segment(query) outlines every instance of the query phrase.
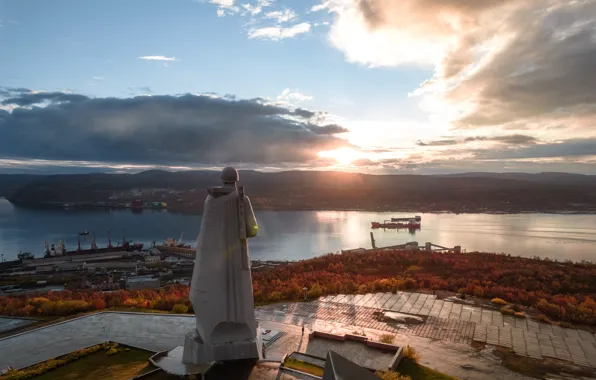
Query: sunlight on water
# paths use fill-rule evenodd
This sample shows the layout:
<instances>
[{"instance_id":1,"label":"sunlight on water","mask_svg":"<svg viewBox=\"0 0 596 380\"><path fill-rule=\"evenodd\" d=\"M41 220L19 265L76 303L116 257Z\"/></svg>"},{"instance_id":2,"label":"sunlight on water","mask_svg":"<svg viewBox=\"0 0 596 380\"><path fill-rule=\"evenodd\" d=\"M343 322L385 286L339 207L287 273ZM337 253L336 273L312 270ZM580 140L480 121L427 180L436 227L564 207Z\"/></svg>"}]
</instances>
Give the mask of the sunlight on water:
<instances>
[{"instance_id":1,"label":"sunlight on water","mask_svg":"<svg viewBox=\"0 0 596 380\"><path fill-rule=\"evenodd\" d=\"M525 256L546 256L563 260L596 260L596 215L523 214L511 215L481 214L422 214L422 229L413 233L403 230L373 230L378 247L417 241L422 245L427 241L449 247L460 245L468 252L475 250L506 253ZM45 210L32 210L16 208L6 201L0 200L0 251L6 259L14 259L20 250L32 252L40 257L44 240L54 244L63 239L69 250L76 248L78 231L85 230L96 233L98 246L107 245L107 231L112 229L112 242L121 241L123 228L128 240L141 241L148 247L153 240L161 241L169 237L178 238L184 231L185 242L194 245L200 227L201 215L189 215L147 210L140 213L133 213L129 210L85 211ZM280 212L257 212L259 235L250 241L251 256L255 259L281 259L298 260L344 249L370 248L370 222L383 221L392 217L411 217L416 213L338 212L329 211L307 212L284 211ZM91 236L85 236L81 242L84 247L89 247Z\"/></svg>"}]
</instances>

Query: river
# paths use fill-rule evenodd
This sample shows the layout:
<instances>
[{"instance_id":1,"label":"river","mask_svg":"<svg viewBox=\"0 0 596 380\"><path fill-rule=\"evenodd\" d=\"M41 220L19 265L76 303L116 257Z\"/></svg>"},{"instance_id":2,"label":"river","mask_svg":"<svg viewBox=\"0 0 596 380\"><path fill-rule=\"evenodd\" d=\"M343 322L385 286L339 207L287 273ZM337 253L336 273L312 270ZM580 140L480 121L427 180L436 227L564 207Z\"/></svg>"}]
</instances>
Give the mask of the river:
<instances>
[{"instance_id":1,"label":"river","mask_svg":"<svg viewBox=\"0 0 596 380\"><path fill-rule=\"evenodd\" d=\"M417 241L422 245L427 241L449 247L459 245L468 252L475 251L501 252L530 257L538 256L577 261L583 260L596 261L596 215L526 214L469 214L431 213L422 215L422 229L412 234L405 230L374 230L377 246L385 246ZM161 241L169 237L179 238L183 231L185 241L194 243L200 227L201 216L146 210L138 214L126 209L102 210L35 210L16 207L1 198L0 203L0 252L6 260L14 259L20 250L34 253L38 257L42 256L44 240L54 244L63 239L69 251L76 248L78 231L95 232L99 247L107 245L107 233L111 229L112 242L122 239L122 228L127 239L142 242L148 247L152 241ZM259 236L250 240L251 258L265 260L299 260L341 250L361 247L370 248L370 222L403 216L411 216L415 213L393 213L321 211L256 212L259 225ZM91 235L80 237L83 247L88 248Z\"/></svg>"}]
</instances>

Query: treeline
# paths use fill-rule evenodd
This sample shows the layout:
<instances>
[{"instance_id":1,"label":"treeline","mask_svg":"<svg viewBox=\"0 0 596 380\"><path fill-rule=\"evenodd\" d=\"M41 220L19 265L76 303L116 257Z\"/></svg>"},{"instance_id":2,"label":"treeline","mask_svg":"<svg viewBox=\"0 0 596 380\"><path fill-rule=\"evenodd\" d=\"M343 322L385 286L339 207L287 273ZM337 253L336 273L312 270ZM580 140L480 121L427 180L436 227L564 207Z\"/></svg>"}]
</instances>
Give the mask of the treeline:
<instances>
[{"instance_id":1,"label":"treeline","mask_svg":"<svg viewBox=\"0 0 596 380\"><path fill-rule=\"evenodd\" d=\"M259 304L304 299L304 287L310 300L326 294L382 292L420 289L453 291L490 299L499 298L516 304L534 307L554 320L596 325L596 264L588 263L557 262L546 259L533 259L485 253L469 253L463 254L445 253L409 252L397 250L387 251L380 250L351 254L332 254L299 262L253 271L253 287L255 302ZM0 297L0 315L21 316L65 316L87 311L121 307L159 310L183 313L194 311L188 299L189 287L175 285L156 290L106 292L74 291L52 292L44 297L17 296L13 297Z\"/></svg>"}]
</instances>

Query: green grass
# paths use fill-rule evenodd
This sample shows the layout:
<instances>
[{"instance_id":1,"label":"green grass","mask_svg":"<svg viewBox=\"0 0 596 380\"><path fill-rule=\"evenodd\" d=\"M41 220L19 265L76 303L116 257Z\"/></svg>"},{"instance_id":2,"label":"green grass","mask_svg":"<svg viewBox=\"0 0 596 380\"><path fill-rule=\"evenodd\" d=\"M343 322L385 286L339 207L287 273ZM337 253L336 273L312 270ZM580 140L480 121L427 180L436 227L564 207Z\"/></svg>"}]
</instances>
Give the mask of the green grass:
<instances>
[{"instance_id":1,"label":"green grass","mask_svg":"<svg viewBox=\"0 0 596 380\"><path fill-rule=\"evenodd\" d=\"M318 366L298 360L291 358L286 358L283 364L285 367L293 369L310 374L321 377L323 376L324 369Z\"/></svg>"},{"instance_id":2,"label":"green grass","mask_svg":"<svg viewBox=\"0 0 596 380\"><path fill-rule=\"evenodd\" d=\"M404 358L398 367L396 371L403 375L408 375L414 380L458 380L455 378L447 375L424 366L414 362L406 358Z\"/></svg>"},{"instance_id":3,"label":"green grass","mask_svg":"<svg viewBox=\"0 0 596 380\"><path fill-rule=\"evenodd\" d=\"M123 351L109 357L104 350L99 351L59 368L52 370L34 378L34 380L56 380L60 379L69 380L98 380L102 379L125 380L151 370L148 360L152 353L147 351L131 348L130 351Z\"/></svg>"}]
</instances>

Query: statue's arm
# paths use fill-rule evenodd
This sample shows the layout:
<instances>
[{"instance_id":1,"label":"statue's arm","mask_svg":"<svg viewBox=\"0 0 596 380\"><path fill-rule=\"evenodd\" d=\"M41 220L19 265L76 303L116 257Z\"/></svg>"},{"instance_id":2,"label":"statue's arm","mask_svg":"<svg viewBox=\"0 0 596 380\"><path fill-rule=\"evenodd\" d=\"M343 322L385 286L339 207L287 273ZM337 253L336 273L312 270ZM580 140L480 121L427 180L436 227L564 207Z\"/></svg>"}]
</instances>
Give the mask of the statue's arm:
<instances>
[{"instance_id":1,"label":"statue's arm","mask_svg":"<svg viewBox=\"0 0 596 380\"><path fill-rule=\"evenodd\" d=\"M251 238L256 236L258 232L258 226L254 212L249 197L245 196L244 198L245 206L245 210L246 232L247 238Z\"/></svg>"}]
</instances>

